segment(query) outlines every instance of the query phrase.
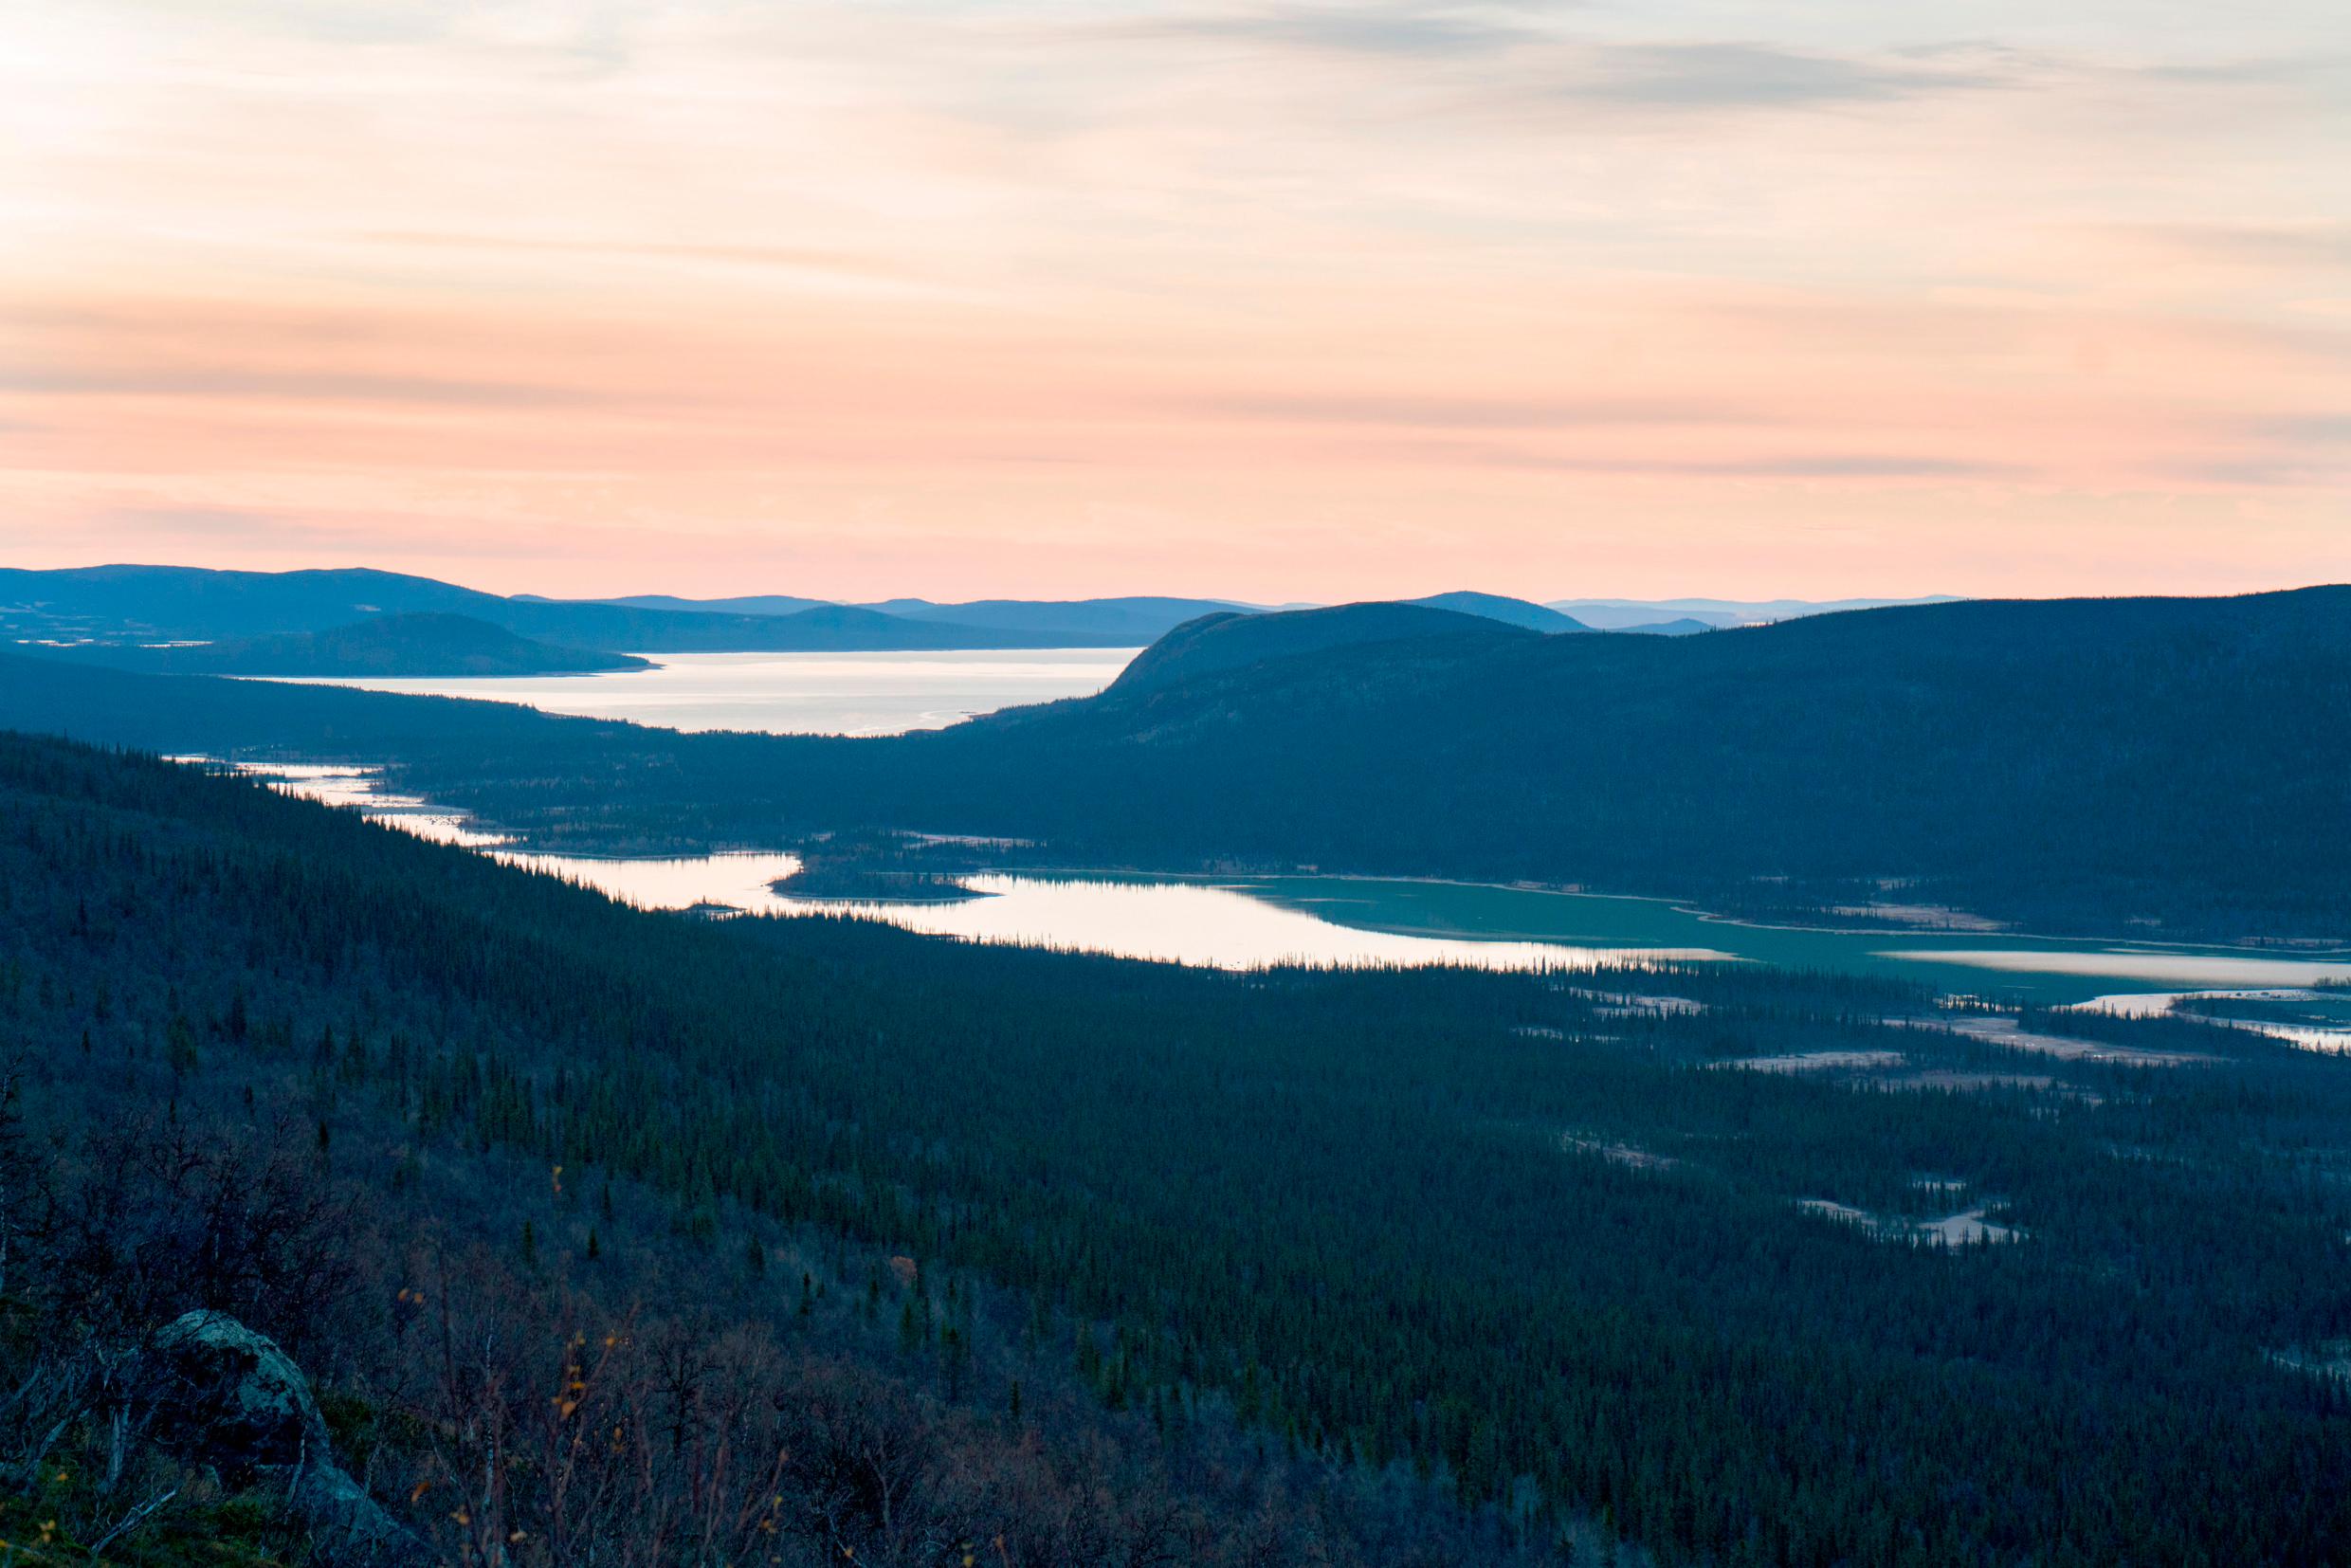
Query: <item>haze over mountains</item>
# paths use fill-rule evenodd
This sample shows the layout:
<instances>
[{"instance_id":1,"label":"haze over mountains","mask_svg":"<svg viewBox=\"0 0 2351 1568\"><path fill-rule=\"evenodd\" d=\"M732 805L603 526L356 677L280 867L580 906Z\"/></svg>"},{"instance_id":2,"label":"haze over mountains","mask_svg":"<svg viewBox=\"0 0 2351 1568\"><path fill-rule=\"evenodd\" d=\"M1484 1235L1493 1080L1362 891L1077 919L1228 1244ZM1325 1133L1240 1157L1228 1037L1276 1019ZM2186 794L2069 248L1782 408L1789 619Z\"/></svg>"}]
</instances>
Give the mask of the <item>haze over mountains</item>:
<instances>
[{"instance_id":1,"label":"haze over mountains","mask_svg":"<svg viewBox=\"0 0 2351 1568\"><path fill-rule=\"evenodd\" d=\"M1548 601L1547 608L1566 614L1595 630L1642 630L1673 633L1714 628L1760 625L1819 613L1954 602L1954 595L1933 595L1910 598L1853 598L1815 601L1782 598L1746 601L1698 597L1653 600L1596 598Z\"/></svg>"}]
</instances>

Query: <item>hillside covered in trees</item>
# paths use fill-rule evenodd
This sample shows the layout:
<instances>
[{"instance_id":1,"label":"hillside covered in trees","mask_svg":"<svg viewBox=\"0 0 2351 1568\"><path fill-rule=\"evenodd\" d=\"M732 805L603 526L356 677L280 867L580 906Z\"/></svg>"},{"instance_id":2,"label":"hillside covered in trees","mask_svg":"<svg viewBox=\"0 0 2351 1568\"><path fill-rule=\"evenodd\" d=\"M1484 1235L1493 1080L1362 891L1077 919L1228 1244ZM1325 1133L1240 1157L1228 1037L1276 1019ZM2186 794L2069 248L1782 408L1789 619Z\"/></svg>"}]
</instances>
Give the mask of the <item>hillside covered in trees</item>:
<instances>
[{"instance_id":1,"label":"hillside covered in trees","mask_svg":"<svg viewBox=\"0 0 2351 1568\"><path fill-rule=\"evenodd\" d=\"M189 1305L230 1309L289 1347L319 1380L346 1463L451 1560L1011 1563L1497 1560L1640 1551L1670 1563L2313 1562L2351 1554L2351 1397L2330 1370L2351 1340L2351 1079L2342 1063L2191 1021L2028 1016L2017 1043L1957 1033L1926 994L1888 985L1722 967L1573 975L1217 973L947 944L851 923L659 917L221 775L32 738L0 738L0 1024L9 1054L0 1231L7 1240L9 1529L91 1540L175 1480L153 1455L110 1466L113 1361ZM173 1541L227 1538L299 1554L266 1506L189 1478L120 1548L174 1562Z\"/></svg>"}]
</instances>

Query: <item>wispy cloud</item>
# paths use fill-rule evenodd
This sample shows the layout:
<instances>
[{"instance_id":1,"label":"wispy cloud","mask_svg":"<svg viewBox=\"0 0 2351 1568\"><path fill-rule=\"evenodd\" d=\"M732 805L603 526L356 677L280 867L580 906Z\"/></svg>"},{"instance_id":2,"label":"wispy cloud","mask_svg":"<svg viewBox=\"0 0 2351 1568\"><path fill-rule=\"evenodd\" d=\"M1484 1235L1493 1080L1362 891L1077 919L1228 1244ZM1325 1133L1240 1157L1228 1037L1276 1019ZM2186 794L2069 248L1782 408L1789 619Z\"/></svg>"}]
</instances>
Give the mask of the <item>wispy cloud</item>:
<instances>
[{"instance_id":1,"label":"wispy cloud","mask_svg":"<svg viewBox=\"0 0 2351 1568\"><path fill-rule=\"evenodd\" d=\"M1371 69L1449 71L1473 102L1501 103L1530 98L1656 113L1812 108L1881 102L2020 85L2033 77L2032 61L2021 52L1976 43L1951 43L1897 49L1809 50L1739 38L1627 41L1577 28L1576 12L1538 24L1522 10L1394 0L1384 4L1288 4L1148 18L1084 32L1128 39L1195 41L1360 61Z\"/></svg>"},{"instance_id":2,"label":"wispy cloud","mask_svg":"<svg viewBox=\"0 0 2351 1568\"><path fill-rule=\"evenodd\" d=\"M1460 398L1325 394L1224 396L1185 405L1210 412L1248 419L1296 423L1436 428L1560 429L1583 427L1758 424L1770 422L1770 415L1752 406L1702 398Z\"/></svg>"},{"instance_id":3,"label":"wispy cloud","mask_svg":"<svg viewBox=\"0 0 2351 1568\"><path fill-rule=\"evenodd\" d=\"M1723 461L1679 465L1672 471L1734 476L1802 478L1922 478L2011 480L2027 477L2032 470L2021 464L1913 454L1839 454L1832 453Z\"/></svg>"},{"instance_id":4,"label":"wispy cloud","mask_svg":"<svg viewBox=\"0 0 2351 1568\"><path fill-rule=\"evenodd\" d=\"M509 409L574 408L615 402L620 394L600 389L409 375L319 372L267 372L230 367L90 370L0 369L0 391L50 395L93 395L218 399L282 399Z\"/></svg>"},{"instance_id":5,"label":"wispy cloud","mask_svg":"<svg viewBox=\"0 0 2351 1568\"><path fill-rule=\"evenodd\" d=\"M274 561L309 566L326 562L376 563L384 559L386 528L397 528L404 542L413 541L448 559L496 560L512 557L533 531L483 527L480 520L462 517L420 517L375 511L353 513L311 507L159 504L133 503L103 507L96 520L128 549L154 552L157 544L183 560L191 549L213 559L222 552L251 552ZM524 551L546 556L560 541L549 538L523 544Z\"/></svg>"},{"instance_id":6,"label":"wispy cloud","mask_svg":"<svg viewBox=\"0 0 2351 1568\"><path fill-rule=\"evenodd\" d=\"M1520 446L1431 440L1378 447L1376 453L1392 458L1410 456L1433 465L1497 468L1572 475L1700 479L2017 481L2033 477L2034 469L2024 464L1924 453L1809 452L1743 455L1716 458L1556 452Z\"/></svg>"},{"instance_id":7,"label":"wispy cloud","mask_svg":"<svg viewBox=\"0 0 2351 1568\"><path fill-rule=\"evenodd\" d=\"M2343 74L2351 53L2339 45L2333 50L2312 50L2290 55L2261 55L2180 62L2160 62L2135 65L2132 69L2145 79L2200 85L2269 87L2283 84L2322 83Z\"/></svg>"},{"instance_id":8,"label":"wispy cloud","mask_svg":"<svg viewBox=\"0 0 2351 1568\"><path fill-rule=\"evenodd\" d=\"M1129 35L1203 38L1346 53L1414 56L1449 56L1492 53L1557 36L1487 8L1456 5L1341 1L1336 4L1283 4L1155 18L1123 25Z\"/></svg>"},{"instance_id":9,"label":"wispy cloud","mask_svg":"<svg viewBox=\"0 0 2351 1568\"><path fill-rule=\"evenodd\" d=\"M2351 459L2333 463L2302 461L2281 458L2257 457L2195 461L2162 465L2161 471L2191 483L2232 488L2336 489L2351 483Z\"/></svg>"},{"instance_id":10,"label":"wispy cloud","mask_svg":"<svg viewBox=\"0 0 2351 1568\"><path fill-rule=\"evenodd\" d=\"M902 277L908 270L906 260L866 253L784 246L537 238L501 235L365 230L356 237L366 242L445 249L632 260L708 262L738 265L815 271L858 276Z\"/></svg>"},{"instance_id":11,"label":"wispy cloud","mask_svg":"<svg viewBox=\"0 0 2351 1568\"><path fill-rule=\"evenodd\" d=\"M284 514L213 506L133 506L110 507L104 515L109 523L131 535L152 535L173 539L198 538L215 543L273 549L318 543L322 536L333 532Z\"/></svg>"},{"instance_id":12,"label":"wispy cloud","mask_svg":"<svg viewBox=\"0 0 2351 1568\"><path fill-rule=\"evenodd\" d=\"M2283 443L2321 446L2351 445L2351 413L2320 413L2269 418L2255 422L2251 429L2257 437Z\"/></svg>"},{"instance_id":13,"label":"wispy cloud","mask_svg":"<svg viewBox=\"0 0 2351 1568\"><path fill-rule=\"evenodd\" d=\"M1950 92L2015 85L2015 76L1960 60L1936 57L1852 56L1803 52L1743 41L1606 46L1593 49L1555 85L1562 96L1601 102L1696 110L1785 108L1876 102Z\"/></svg>"},{"instance_id":14,"label":"wispy cloud","mask_svg":"<svg viewBox=\"0 0 2351 1568\"><path fill-rule=\"evenodd\" d=\"M2180 252L2263 265L2351 267L2351 224L2319 222L2296 225L2252 225L2210 222L2123 225L2121 232Z\"/></svg>"},{"instance_id":15,"label":"wispy cloud","mask_svg":"<svg viewBox=\"0 0 2351 1568\"><path fill-rule=\"evenodd\" d=\"M0 276L0 548L252 555L596 556L610 585L659 529L666 587L733 584L746 560L782 563L848 596L1188 589L1272 599L1381 592L1382 549L1332 554L1333 538L1406 540L1529 581L1566 558L1627 584L1737 560L1785 589L2015 588L2016 561L2056 563L2033 588L2157 586L2166 542L2208 522L2250 580L2351 571L2341 503L2351 318L2351 189L2341 177L2346 46L2324 8L2046 7L1928 7L1533 0L84 0L0 15L0 140L25 151ZM512 586L566 587L536 566Z\"/></svg>"}]
</instances>

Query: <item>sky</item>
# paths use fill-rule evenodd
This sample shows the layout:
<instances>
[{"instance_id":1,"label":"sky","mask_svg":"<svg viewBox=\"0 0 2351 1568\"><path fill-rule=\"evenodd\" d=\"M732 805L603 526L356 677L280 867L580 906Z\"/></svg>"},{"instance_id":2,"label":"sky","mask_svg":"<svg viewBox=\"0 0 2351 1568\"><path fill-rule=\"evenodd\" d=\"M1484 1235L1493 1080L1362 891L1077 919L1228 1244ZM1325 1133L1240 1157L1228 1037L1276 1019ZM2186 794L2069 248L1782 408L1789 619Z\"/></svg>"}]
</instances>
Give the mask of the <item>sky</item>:
<instances>
[{"instance_id":1,"label":"sky","mask_svg":"<svg viewBox=\"0 0 2351 1568\"><path fill-rule=\"evenodd\" d=\"M1564 4L1134 0L22 0L0 10L0 564L383 565L508 593L980 596L1165 593L1322 601L1470 588L1532 597L2220 592L2351 578L2351 36L2337 0L2227 8L2185 0Z\"/></svg>"}]
</instances>

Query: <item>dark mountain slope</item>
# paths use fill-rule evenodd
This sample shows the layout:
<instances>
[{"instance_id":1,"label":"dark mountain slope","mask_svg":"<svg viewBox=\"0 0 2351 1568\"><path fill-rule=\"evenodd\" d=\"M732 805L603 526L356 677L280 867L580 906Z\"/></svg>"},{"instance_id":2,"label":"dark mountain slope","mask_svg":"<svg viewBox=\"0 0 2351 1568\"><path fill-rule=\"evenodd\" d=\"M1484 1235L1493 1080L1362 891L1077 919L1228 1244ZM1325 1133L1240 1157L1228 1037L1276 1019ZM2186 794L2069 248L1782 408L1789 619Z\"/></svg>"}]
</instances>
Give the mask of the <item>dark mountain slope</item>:
<instances>
[{"instance_id":1,"label":"dark mountain slope","mask_svg":"<svg viewBox=\"0 0 2351 1568\"><path fill-rule=\"evenodd\" d=\"M1376 602L1316 610L1266 614L1225 612L1199 617L1174 629L1137 657L1110 689L1126 695L1177 685L1205 677L1336 649L1429 645L1449 652L1484 644L1517 641L1525 633L1491 618L1423 606Z\"/></svg>"},{"instance_id":2,"label":"dark mountain slope","mask_svg":"<svg viewBox=\"0 0 2351 1568\"><path fill-rule=\"evenodd\" d=\"M1478 615L1545 633L1591 630L1585 624L1549 607L1516 598L1473 592L1460 591L1431 595L1404 602Z\"/></svg>"},{"instance_id":3,"label":"dark mountain slope","mask_svg":"<svg viewBox=\"0 0 2351 1568\"><path fill-rule=\"evenodd\" d=\"M382 616L327 631L276 634L193 647L78 649L80 656L119 667L166 673L321 677L479 677L584 673L650 667L647 661L631 656L563 647L524 638L495 625L467 616L438 612L413 612Z\"/></svg>"},{"instance_id":4,"label":"dark mountain slope","mask_svg":"<svg viewBox=\"0 0 2351 1568\"><path fill-rule=\"evenodd\" d=\"M566 727L613 739L628 734L651 742L665 733L549 716L513 704L373 693L339 687L298 685L131 671L64 657L0 653L0 724L108 745L177 752L259 751L326 757L417 757L435 769L471 750L487 758L560 741Z\"/></svg>"},{"instance_id":5,"label":"dark mountain slope","mask_svg":"<svg viewBox=\"0 0 2351 1568\"><path fill-rule=\"evenodd\" d=\"M1013 712L936 738L975 805L1001 776L1000 815L1045 831L1048 799L1110 798L1171 845L1339 866L1695 887L1762 878L1928 878L1952 896L2051 912L2073 898L2184 919L2183 903L2294 908L2342 926L2350 870L2351 722L2314 722L2351 692L2351 588L2229 599L1973 603L1856 612L1695 638L1520 638L1440 661L1426 644L1326 650L1150 688L1121 683L1092 702ZM1052 795L1028 781L1052 758Z\"/></svg>"}]
</instances>

